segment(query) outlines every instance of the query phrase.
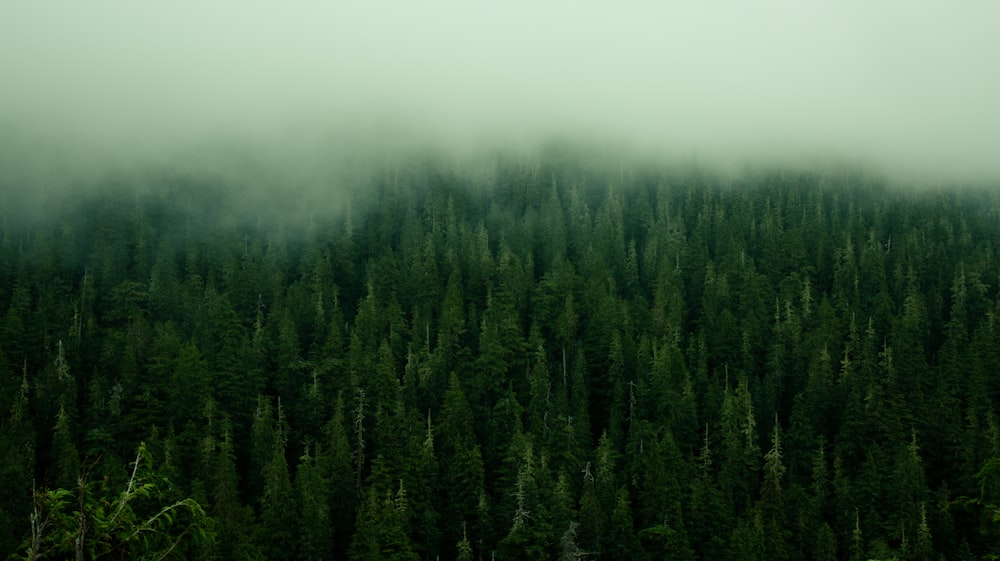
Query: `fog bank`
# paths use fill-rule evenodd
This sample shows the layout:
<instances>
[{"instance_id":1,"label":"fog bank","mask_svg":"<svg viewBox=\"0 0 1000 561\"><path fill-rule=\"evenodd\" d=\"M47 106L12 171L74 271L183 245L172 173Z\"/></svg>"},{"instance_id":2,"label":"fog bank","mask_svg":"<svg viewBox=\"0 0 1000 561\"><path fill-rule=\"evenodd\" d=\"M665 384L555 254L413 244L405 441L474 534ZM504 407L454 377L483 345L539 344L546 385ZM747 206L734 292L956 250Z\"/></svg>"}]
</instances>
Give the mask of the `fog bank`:
<instances>
[{"instance_id":1,"label":"fog bank","mask_svg":"<svg viewBox=\"0 0 1000 561\"><path fill-rule=\"evenodd\" d=\"M350 148L429 145L456 151L483 145L531 143L553 136L618 140L652 153L732 162L797 161L825 158L878 166L892 173L935 180L1000 180L1000 63L1000 3L981 1L926 6L900 1L873 2L623 2L515 1L498 3L433 0L426 2L233 1L152 3L108 0L80 3L11 0L0 5L0 128L61 158L99 164L175 158L212 143L247 143L281 152L316 139Z\"/></svg>"}]
</instances>

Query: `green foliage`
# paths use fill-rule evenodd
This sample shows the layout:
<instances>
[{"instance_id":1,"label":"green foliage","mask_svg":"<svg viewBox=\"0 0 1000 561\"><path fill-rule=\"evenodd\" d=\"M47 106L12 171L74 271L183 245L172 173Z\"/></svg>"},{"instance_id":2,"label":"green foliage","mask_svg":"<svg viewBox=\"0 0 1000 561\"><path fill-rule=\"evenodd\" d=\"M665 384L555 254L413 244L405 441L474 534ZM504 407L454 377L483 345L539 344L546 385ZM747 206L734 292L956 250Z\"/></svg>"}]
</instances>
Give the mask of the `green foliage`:
<instances>
[{"instance_id":1,"label":"green foliage","mask_svg":"<svg viewBox=\"0 0 1000 561\"><path fill-rule=\"evenodd\" d=\"M366 176L349 202L296 216L234 203L230 180L162 170L114 178L123 188L85 189L73 198L45 194L58 212L5 229L0 256L0 557L45 549L54 557L76 554L75 534L85 521L86 556L156 556L156 552L201 559L456 558L899 559L982 558L1000 551L1000 419L1000 287L998 193L971 189L904 191L852 172L750 172L721 179L702 169L604 163L592 154L544 146L529 158L503 154L453 169L441 161L400 161ZM139 461L135 487L122 499L130 477L121 475L137 443L144 440L160 462ZM32 510L46 526L31 541Z\"/></svg>"},{"instance_id":2,"label":"green foliage","mask_svg":"<svg viewBox=\"0 0 1000 561\"><path fill-rule=\"evenodd\" d=\"M214 538L212 521L197 502L189 498L175 500L170 497L170 483L152 471L151 458L144 444L140 446L124 487L119 493L110 487L108 477L101 481L88 481L88 473L82 472L74 489L39 490L35 492L30 537L22 547L21 559L33 560L56 556L74 556L78 559L185 559L200 548L211 544Z\"/></svg>"},{"instance_id":3,"label":"green foliage","mask_svg":"<svg viewBox=\"0 0 1000 561\"><path fill-rule=\"evenodd\" d=\"M362 561L390 560L395 561L415 561L419 559L406 532L407 521L410 515L410 508L404 485L401 481L396 488L392 487L386 473L381 457L379 457L373 470L371 484L359 509L355 532L349 554L351 559Z\"/></svg>"}]
</instances>

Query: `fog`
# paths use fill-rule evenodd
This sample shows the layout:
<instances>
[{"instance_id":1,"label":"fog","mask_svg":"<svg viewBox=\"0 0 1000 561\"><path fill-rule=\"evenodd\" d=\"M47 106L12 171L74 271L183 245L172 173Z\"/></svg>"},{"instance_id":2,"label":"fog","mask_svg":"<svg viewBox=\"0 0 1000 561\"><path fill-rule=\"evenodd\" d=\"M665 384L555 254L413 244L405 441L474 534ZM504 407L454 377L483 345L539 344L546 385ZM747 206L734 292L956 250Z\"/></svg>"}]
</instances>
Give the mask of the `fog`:
<instances>
[{"instance_id":1,"label":"fog","mask_svg":"<svg viewBox=\"0 0 1000 561\"><path fill-rule=\"evenodd\" d=\"M529 145L553 137L620 142L646 153L735 164L839 161L874 167L910 181L1000 181L1000 4L990 1L938 3L840 1L577 2L549 0L386 2L215 0L57 2L44 0L0 1L0 130L9 157L31 170L78 169L143 162L193 159L208 146L239 143L269 153L277 166L322 160L332 148L375 150L427 146L458 152L488 145Z\"/></svg>"}]
</instances>

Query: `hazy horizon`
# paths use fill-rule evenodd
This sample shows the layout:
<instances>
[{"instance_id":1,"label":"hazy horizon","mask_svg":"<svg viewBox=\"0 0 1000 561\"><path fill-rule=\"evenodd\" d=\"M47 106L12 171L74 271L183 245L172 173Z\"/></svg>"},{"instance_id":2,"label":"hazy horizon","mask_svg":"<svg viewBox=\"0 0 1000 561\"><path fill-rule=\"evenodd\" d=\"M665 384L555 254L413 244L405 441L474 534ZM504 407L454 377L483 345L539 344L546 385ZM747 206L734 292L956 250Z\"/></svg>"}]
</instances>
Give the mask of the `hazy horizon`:
<instances>
[{"instance_id":1,"label":"hazy horizon","mask_svg":"<svg viewBox=\"0 0 1000 561\"><path fill-rule=\"evenodd\" d=\"M568 1L485 3L438 1L415 4L376 2L174 2L163 4L102 0L82 4L12 1L0 6L0 126L24 146L52 146L48 157L111 164L179 157L211 143L234 142L282 151L321 140L345 147L422 146L462 152L483 145L531 144L553 137L624 144L649 153L741 163L851 161L915 179L1000 181L1000 67L994 58L1000 50L1000 5L983 1L924 7L904 2L682 2L573 3Z\"/></svg>"}]
</instances>

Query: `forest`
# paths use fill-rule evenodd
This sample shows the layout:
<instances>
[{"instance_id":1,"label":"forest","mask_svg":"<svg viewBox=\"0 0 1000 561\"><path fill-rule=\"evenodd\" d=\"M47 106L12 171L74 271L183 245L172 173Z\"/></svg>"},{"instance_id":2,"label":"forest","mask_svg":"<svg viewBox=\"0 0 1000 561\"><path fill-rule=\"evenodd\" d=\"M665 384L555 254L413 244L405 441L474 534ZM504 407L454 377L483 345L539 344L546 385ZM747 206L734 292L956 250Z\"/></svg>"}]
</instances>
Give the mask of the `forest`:
<instances>
[{"instance_id":1,"label":"forest","mask_svg":"<svg viewBox=\"0 0 1000 561\"><path fill-rule=\"evenodd\" d=\"M45 191L23 176L0 181L0 558L23 559L369 560L632 559L716 560L976 560L1000 556L1000 190L959 185L907 188L861 170L780 168L723 174L702 166L611 163L578 151L551 149L530 156L498 154L473 166L453 166L432 158L382 166L330 204L279 205L288 194L275 185L268 196L248 196L232 178L167 169L106 175L77 189Z\"/></svg>"}]
</instances>

